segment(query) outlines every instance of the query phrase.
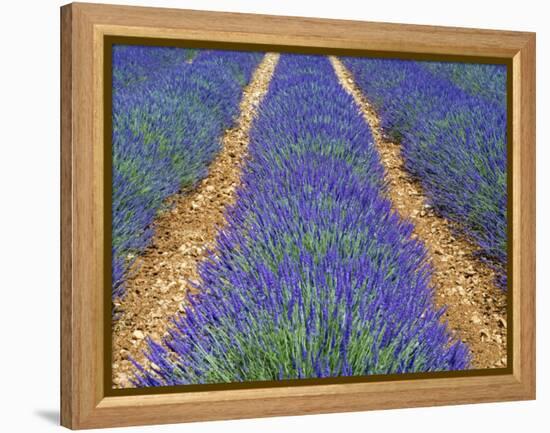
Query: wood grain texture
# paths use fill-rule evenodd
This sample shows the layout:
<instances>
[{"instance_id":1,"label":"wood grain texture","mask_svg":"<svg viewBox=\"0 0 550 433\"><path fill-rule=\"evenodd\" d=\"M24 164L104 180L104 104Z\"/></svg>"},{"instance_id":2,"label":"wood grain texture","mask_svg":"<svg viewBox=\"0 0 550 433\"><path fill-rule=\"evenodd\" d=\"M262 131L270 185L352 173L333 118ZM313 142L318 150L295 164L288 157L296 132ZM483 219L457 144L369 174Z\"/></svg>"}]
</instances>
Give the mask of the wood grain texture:
<instances>
[{"instance_id":1,"label":"wood grain texture","mask_svg":"<svg viewBox=\"0 0 550 433\"><path fill-rule=\"evenodd\" d=\"M61 100L61 247L61 424L71 428L83 428L335 412L421 406L532 399L535 395L535 35L531 33L269 16L86 4L63 6L61 13ZM103 306L103 169L103 38L108 35L131 36L308 47L350 49L393 52L495 57L513 60L513 179L513 348L514 367L511 375L409 380L386 382L194 392L120 397L105 397L103 362L104 311Z\"/></svg>"},{"instance_id":2,"label":"wood grain texture","mask_svg":"<svg viewBox=\"0 0 550 433\"><path fill-rule=\"evenodd\" d=\"M513 352L515 368L514 375L524 388L534 399L536 386L535 363L535 300L536 296L535 289L535 230L536 226L535 199L535 159L536 155L535 142L535 117L535 39L534 35L514 57L513 64L513 139L514 147L513 168L514 172L513 179L514 196L513 211L514 215L513 230L514 255L513 260L513 297L514 345Z\"/></svg>"},{"instance_id":3,"label":"wood grain texture","mask_svg":"<svg viewBox=\"0 0 550 433\"><path fill-rule=\"evenodd\" d=\"M73 399L77 397L74 392L72 368L72 359L73 355L72 340L73 331L72 326L72 233L72 131L72 15L71 8L62 8L61 13L61 81L60 85L61 97L61 172L60 176L61 214L60 240L61 250L60 262L61 266L61 330L61 385L61 423L66 426L71 427L71 418L66 416L74 411Z\"/></svg>"}]
</instances>

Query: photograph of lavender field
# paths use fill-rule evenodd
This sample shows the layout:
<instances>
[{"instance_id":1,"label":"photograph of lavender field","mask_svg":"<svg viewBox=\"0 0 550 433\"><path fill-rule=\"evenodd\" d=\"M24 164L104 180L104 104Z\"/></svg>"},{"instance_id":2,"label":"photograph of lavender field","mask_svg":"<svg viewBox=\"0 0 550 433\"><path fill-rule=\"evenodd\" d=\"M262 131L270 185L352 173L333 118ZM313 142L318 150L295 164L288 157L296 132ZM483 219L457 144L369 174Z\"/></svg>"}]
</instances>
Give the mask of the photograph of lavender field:
<instances>
[{"instance_id":1,"label":"photograph of lavender field","mask_svg":"<svg viewBox=\"0 0 550 433\"><path fill-rule=\"evenodd\" d=\"M128 45L112 46L112 388L133 388L494 369L507 367L507 71L505 65Z\"/></svg>"}]
</instances>

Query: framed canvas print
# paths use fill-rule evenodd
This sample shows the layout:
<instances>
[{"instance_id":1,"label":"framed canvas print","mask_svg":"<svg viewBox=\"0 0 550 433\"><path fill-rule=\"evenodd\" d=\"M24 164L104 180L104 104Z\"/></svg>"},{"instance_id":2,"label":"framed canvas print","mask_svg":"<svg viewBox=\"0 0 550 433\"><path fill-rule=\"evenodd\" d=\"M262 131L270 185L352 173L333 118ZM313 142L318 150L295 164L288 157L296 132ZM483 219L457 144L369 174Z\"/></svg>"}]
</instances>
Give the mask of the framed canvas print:
<instances>
[{"instance_id":1,"label":"framed canvas print","mask_svg":"<svg viewBox=\"0 0 550 433\"><path fill-rule=\"evenodd\" d=\"M526 33L71 3L61 8L62 316L62 424L70 429L529 399L535 398L535 35Z\"/></svg>"}]
</instances>

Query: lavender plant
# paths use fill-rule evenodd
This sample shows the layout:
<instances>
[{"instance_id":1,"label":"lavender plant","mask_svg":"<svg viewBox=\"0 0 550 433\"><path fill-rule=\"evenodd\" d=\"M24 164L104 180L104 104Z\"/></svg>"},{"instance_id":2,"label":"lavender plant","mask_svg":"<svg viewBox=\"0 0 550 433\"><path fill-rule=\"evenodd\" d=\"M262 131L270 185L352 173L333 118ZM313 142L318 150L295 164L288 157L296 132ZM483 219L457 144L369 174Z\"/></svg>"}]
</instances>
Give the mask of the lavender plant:
<instances>
[{"instance_id":1,"label":"lavender plant","mask_svg":"<svg viewBox=\"0 0 550 433\"><path fill-rule=\"evenodd\" d=\"M370 130L349 95L341 88L327 57L282 55L251 132L248 164L245 168L235 205L227 211L228 227L219 233L216 249L200 267L201 283L197 294L190 295L184 313L174 317L168 336L160 342L149 339L147 356L153 367L149 371L136 362L135 386L154 386L379 374L465 369L470 361L466 345L452 339L441 319L442 310L434 309L429 281L431 270L426 261L426 250L420 242L411 238L412 226L399 218L383 195L383 172Z\"/></svg>"},{"instance_id":2,"label":"lavender plant","mask_svg":"<svg viewBox=\"0 0 550 433\"><path fill-rule=\"evenodd\" d=\"M166 197L190 188L206 175L208 165L220 148L221 138L225 129L230 127L236 116L244 85L249 81L262 56L259 52L201 51L189 65L189 50L173 48L115 46L113 53L113 142L112 245L112 287L114 300L124 294L124 278L135 257L147 246L153 233L152 221L163 208Z\"/></svg>"},{"instance_id":3,"label":"lavender plant","mask_svg":"<svg viewBox=\"0 0 550 433\"><path fill-rule=\"evenodd\" d=\"M113 89L119 89L146 81L153 76L161 73L166 69L176 66L184 66L192 61L200 51L193 49L189 49L170 47L160 47L129 45L113 45L112 54L112 71Z\"/></svg>"},{"instance_id":4,"label":"lavender plant","mask_svg":"<svg viewBox=\"0 0 550 433\"><path fill-rule=\"evenodd\" d=\"M496 65L479 65L475 67L407 61L349 57L343 59L359 86L374 105L380 115L385 132L402 143L402 151L407 170L420 181L429 202L439 214L455 222L462 232L473 239L480 247L479 256L497 270L497 284L504 289L506 285L507 239L507 163L505 66Z\"/></svg>"},{"instance_id":5,"label":"lavender plant","mask_svg":"<svg viewBox=\"0 0 550 433\"><path fill-rule=\"evenodd\" d=\"M506 91L507 87L506 83L507 77L506 68L504 65L482 64L439 62L419 62L419 65L431 71L434 75L449 79L452 82L470 95L483 97L492 102L499 104L504 108L506 107Z\"/></svg>"}]
</instances>

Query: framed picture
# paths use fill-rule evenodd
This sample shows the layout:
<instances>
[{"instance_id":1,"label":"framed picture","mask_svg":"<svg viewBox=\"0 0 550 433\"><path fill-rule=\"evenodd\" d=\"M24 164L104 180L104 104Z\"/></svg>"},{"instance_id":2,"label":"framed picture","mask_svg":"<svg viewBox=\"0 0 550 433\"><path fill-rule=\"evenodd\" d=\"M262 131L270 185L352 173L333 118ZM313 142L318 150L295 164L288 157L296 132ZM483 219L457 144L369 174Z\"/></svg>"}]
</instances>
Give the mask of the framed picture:
<instances>
[{"instance_id":1,"label":"framed picture","mask_svg":"<svg viewBox=\"0 0 550 433\"><path fill-rule=\"evenodd\" d=\"M529 33L71 3L61 8L61 129L62 257L61 280L61 424L73 429L529 399L535 399L535 34Z\"/></svg>"}]
</instances>

